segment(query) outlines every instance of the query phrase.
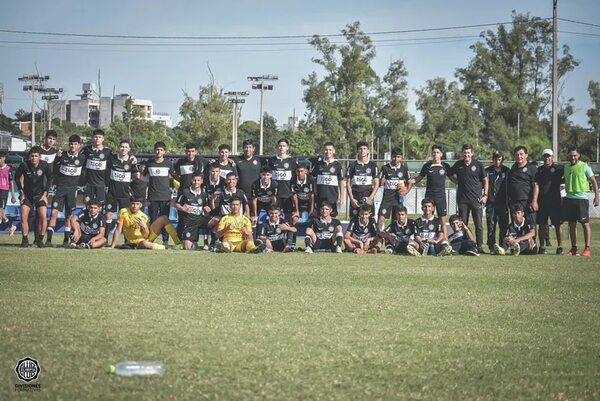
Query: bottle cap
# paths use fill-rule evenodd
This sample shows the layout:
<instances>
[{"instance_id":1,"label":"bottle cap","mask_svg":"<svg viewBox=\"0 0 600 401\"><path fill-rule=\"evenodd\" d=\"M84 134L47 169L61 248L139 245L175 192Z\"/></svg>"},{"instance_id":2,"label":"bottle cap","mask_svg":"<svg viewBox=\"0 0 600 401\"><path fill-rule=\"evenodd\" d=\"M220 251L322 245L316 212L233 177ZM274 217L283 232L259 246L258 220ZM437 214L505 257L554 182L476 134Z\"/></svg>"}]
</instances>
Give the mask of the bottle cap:
<instances>
[{"instance_id":1,"label":"bottle cap","mask_svg":"<svg viewBox=\"0 0 600 401\"><path fill-rule=\"evenodd\" d=\"M114 365L110 365L108 368L108 373L111 374L115 374L116 370L116 367Z\"/></svg>"}]
</instances>

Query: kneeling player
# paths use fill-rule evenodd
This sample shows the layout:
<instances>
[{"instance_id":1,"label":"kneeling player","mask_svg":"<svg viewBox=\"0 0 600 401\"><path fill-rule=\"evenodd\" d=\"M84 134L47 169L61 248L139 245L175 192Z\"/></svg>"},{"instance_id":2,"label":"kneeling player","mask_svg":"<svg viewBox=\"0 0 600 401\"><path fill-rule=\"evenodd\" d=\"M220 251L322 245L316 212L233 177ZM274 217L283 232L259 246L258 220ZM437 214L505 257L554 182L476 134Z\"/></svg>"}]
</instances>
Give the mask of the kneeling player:
<instances>
[{"instance_id":1,"label":"kneeling player","mask_svg":"<svg viewBox=\"0 0 600 401\"><path fill-rule=\"evenodd\" d=\"M242 204L242 199L234 194L229 200L230 213L222 217L219 223L216 235L221 241L216 244L217 252L246 252L250 253L254 251L256 247L252 237L252 227L250 219L241 212Z\"/></svg>"},{"instance_id":2,"label":"kneeling player","mask_svg":"<svg viewBox=\"0 0 600 401\"><path fill-rule=\"evenodd\" d=\"M101 248L107 243L105 236L105 222L101 214L102 206L97 200L93 200L88 203L87 210L83 211L77 215L70 218L70 225L72 229L72 241L70 246L74 248L84 249Z\"/></svg>"},{"instance_id":3,"label":"kneeling player","mask_svg":"<svg viewBox=\"0 0 600 401\"><path fill-rule=\"evenodd\" d=\"M341 223L336 219L331 216L333 205L327 201L323 201L320 208L321 216L318 218L313 218L310 226L307 227L305 239L306 253L312 253L316 250L328 250L338 253L342 253L343 236Z\"/></svg>"},{"instance_id":4,"label":"kneeling player","mask_svg":"<svg viewBox=\"0 0 600 401\"><path fill-rule=\"evenodd\" d=\"M419 245L414 241L415 229L415 222L408 218L407 208L404 206L400 206L396 213L396 217L388 227L378 235L385 240L386 253L400 254L407 254L415 256L422 256L418 249Z\"/></svg>"},{"instance_id":5,"label":"kneeling player","mask_svg":"<svg viewBox=\"0 0 600 401\"><path fill-rule=\"evenodd\" d=\"M263 242L266 247L265 251L268 252L274 251L283 252L290 252L295 249L288 242L288 233L296 233L297 229L294 227L289 225L281 216L279 206L275 205L270 205L268 212L268 218L262 222L259 231L259 240Z\"/></svg>"},{"instance_id":6,"label":"kneeling player","mask_svg":"<svg viewBox=\"0 0 600 401\"><path fill-rule=\"evenodd\" d=\"M375 220L371 215L371 205L367 204L360 206L358 213L351 221L346 231L344 239L344 243L347 251L360 254L367 252L370 253L378 253L379 249L377 246L377 232L378 232Z\"/></svg>"},{"instance_id":7,"label":"kneeling player","mask_svg":"<svg viewBox=\"0 0 600 401\"><path fill-rule=\"evenodd\" d=\"M210 213L211 209L208 205L209 202L207 192L202 188L203 176L201 172L194 172L191 185L187 188L183 189L175 204L175 208L180 212L182 228L180 230L185 251L197 248L197 243L199 236L199 230L202 228L208 231L211 220Z\"/></svg>"},{"instance_id":8,"label":"kneeling player","mask_svg":"<svg viewBox=\"0 0 600 401\"><path fill-rule=\"evenodd\" d=\"M464 223L460 216L455 214L450 217L449 222L452 231L448 238L449 241L454 253L470 256L479 256L477 245L473 239L473 235L469 228Z\"/></svg>"},{"instance_id":9,"label":"kneeling player","mask_svg":"<svg viewBox=\"0 0 600 401\"><path fill-rule=\"evenodd\" d=\"M510 253L515 256L521 254L534 255L537 253L537 249L535 241L535 222L531 216L526 216L522 206L517 204L512 207L512 214L513 220L508 229L507 234L502 247L495 243L495 250L497 255L505 255L510 249Z\"/></svg>"},{"instance_id":10,"label":"kneeling player","mask_svg":"<svg viewBox=\"0 0 600 401\"><path fill-rule=\"evenodd\" d=\"M442 256L447 256L452 254L452 248L445 239L443 229L439 219L434 216L435 204L431 198L426 198L421 201L422 207L423 215L415 221L415 240L419 247L418 250L423 255L434 255L438 254Z\"/></svg>"},{"instance_id":11,"label":"kneeling player","mask_svg":"<svg viewBox=\"0 0 600 401\"><path fill-rule=\"evenodd\" d=\"M141 211L143 204L143 199L139 198L132 198L129 207L120 210L118 216L117 227L114 233L111 248L115 248L122 232L124 233L126 242L121 248L128 249L148 249L163 250L167 248L163 245L154 243L154 242L163 228L168 232L176 245L181 243L177 235L175 227L169 221L167 216L160 216L148 227L148 216Z\"/></svg>"}]
</instances>

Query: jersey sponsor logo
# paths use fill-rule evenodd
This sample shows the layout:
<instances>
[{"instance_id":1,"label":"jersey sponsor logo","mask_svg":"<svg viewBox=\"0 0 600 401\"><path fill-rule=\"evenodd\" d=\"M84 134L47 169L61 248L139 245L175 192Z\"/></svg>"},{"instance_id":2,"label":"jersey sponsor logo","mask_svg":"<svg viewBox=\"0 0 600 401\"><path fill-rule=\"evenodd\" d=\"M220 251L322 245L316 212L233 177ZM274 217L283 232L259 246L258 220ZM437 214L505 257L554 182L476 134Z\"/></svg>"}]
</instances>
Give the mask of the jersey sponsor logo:
<instances>
[{"instance_id":1,"label":"jersey sponsor logo","mask_svg":"<svg viewBox=\"0 0 600 401\"><path fill-rule=\"evenodd\" d=\"M281 181L287 181L291 180L292 176L292 174L291 170L273 170L272 173L272 177L274 180Z\"/></svg>"},{"instance_id":2,"label":"jersey sponsor logo","mask_svg":"<svg viewBox=\"0 0 600 401\"><path fill-rule=\"evenodd\" d=\"M87 169L100 171L106 169L106 164L107 164L105 160L96 160L88 159L86 163L86 167Z\"/></svg>"},{"instance_id":3,"label":"jersey sponsor logo","mask_svg":"<svg viewBox=\"0 0 600 401\"><path fill-rule=\"evenodd\" d=\"M64 175L67 176L79 176L81 175L82 167L73 167L62 165L59 168L59 172Z\"/></svg>"},{"instance_id":4,"label":"jersey sponsor logo","mask_svg":"<svg viewBox=\"0 0 600 401\"><path fill-rule=\"evenodd\" d=\"M47 162L48 163L53 163L55 159L56 155L56 153L52 153L54 154L45 154L41 155L41 159Z\"/></svg>"},{"instance_id":5,"label":"jersey sponsor logo","mask_svg":"<svg viewBox=\"0 0 600 401\"><path fill-rule=\"evenodd\" d=\"M220 172L220 177L225 178L226 178L226 175L230 172L229 170L225 170L221 169Z\"/></svg>"},{"instance_id":6,"label":"jersey sponsor logo","mask_svg":"<svg viewBox=\"0 0 600 401\"><path fill-rule=\"evenodd\" d=\"M168 177L170 168L166 167L152 167L147 171L149 171L149 175L152 177Z\"/></svg>"},{"instance_id":7,"label":"jersey sponsor logo","mask_svg":"<svg viewBox=\"0 0 600 401\"><path fill-rule=\"evenodd\" d=\"M363 186L368 185L372 185L373 181L373 177L371 176L362 176L356 175L352 177L352 185L359 185Z\"/></svg>"},{"instance_id":8,"label":"jersey sponsor logo","mask_svg":"<svg viewBox=\"0 0 600 401\"><path fill-rule=\"evenodd\" d=\"M188 213L190 214L197 215L202 215L203 213L203 208L200 206L185 204L184 207L189 209Z\"/></svg>"},{"instance_id":9,"label":"jersey sponsor logo","mask_svg":"<svg viewBox=\"0 0 600 401\"><path fill-rule=\"evenodd\" d=\"M194 170L194 166L192 165L181 165L180 168L180 175L186 175L193 174Z\"/></svg>"},{"instance_id":10,"label":"jersey sponsor logo","mask_svg":"<svg viewBox=\"0 0 600 401\"><path fill-rule=\"evenodd\" d=\"M477 169L477 167L473 165L472 167L471 165L471 171L475 172Z\"/></svg>"},{"instance_id":11,"label":"jersey sponsor logo","mask_svg":"<svg viewBox=\"0 0 600 401\"><path fill-rule=\"evenodd\" d=\"M318 185L337 186L338 184L338 178L337 176L329 175L318 175L317 178L317 183Z\"/></svg>"},{"instance_id":12,"label":"jersey sponsor logo","mask_svg":"<svg viewBox=\"0 0 600 401\"><path fill-rule=\"evenodd\" d=\"M111 170L111 175L110 179L114 181L121 182L131 182L131 173L129 172L120 172L115 170Z\"/></svg>"},{"instance_id":13,"label":"jersey sponsor logo","mask_svg":"<svg viewBox=\"0 0 600 401\"><path fill-rule=\"evenodd\" d=\"M393 179L388 179L390 180L386 180L386 182L384 186L384 189L397 189L397 185L403 180Z\"/></svg>"}]
</instances>

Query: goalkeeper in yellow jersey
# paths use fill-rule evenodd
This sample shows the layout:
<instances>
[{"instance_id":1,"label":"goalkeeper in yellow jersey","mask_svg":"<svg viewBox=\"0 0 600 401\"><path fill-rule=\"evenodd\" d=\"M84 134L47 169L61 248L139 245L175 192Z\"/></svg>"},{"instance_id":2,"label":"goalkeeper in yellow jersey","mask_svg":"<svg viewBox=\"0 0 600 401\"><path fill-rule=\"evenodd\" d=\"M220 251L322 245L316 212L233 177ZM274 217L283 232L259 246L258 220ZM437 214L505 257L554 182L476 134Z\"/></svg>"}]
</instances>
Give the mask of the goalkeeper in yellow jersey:
<instances>
[{"instance_id":1,"label":"goalkeeper in yellow jersey","mask_svg":"<svg viewBox=\"0 0 600 401\"><path fill-rule=\"evenodd\" d=\"M148 249L163 250L167 247L163 245L154 243L157 237L163 228L167 231L176 244L180 244L175 228L169 221L167 216L159 216L152 224L148 224L148 216L142 212L143 199L139 198L132 198L128 208L124 208L119 211L117 224L112 241L111 246L114 250L122 232L124 234L126 242L119 248L128 249Z\"/></svg>"},{"instance_id":2,"label":"goalkeeper in yellow jersey","mask_svg":"<svg viewBox=\"0 0 600 401\"><path fill-rule=\"evenodd\" d=\"M257 248L253 240L251 222L249 218L241 213L242 199L235 195L230 198L230 204L231 212L220 219L216 235L220 240L217 244L217 252L245 252L250 253L254 252Z\"/></svg>"}]
</instances>

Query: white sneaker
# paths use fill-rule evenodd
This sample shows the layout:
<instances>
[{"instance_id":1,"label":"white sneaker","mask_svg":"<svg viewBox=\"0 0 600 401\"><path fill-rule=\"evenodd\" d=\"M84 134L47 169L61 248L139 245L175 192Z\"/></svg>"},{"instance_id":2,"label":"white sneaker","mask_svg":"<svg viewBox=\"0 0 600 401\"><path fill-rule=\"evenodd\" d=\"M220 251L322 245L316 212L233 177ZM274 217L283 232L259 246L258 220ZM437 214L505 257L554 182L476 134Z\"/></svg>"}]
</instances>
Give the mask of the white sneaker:
<instances>
[{"instance_id":1,"label":"white sneaker","mask_svg":"<svg viewBox=\"0 0 600 401\"><path fill-rule=\"evenodd\" d=\"M342 248L340 246L336 246L335 251L335 253L342 253Z\"/></svg>"},{"instance_id":2,"label":"white sneaker","mask_svg":"<svg viewBox=\"0 0 600 401\"><path fill-rule=\"evenodd\" d=\"M410 255L415 256L423 256L419 252L414 246L409 244L408 246L407 244L407 251Z\"/></svg>"},{"instance_id":3,"label":"white sneaker","mask_svg":"<svg viewBox=\"0 0 600 401\"><path fill-rule=\"evenodd\" d=\"M313 252L312 248L311 247L307 247L305 250L305 253L309 253L312 254Z\"/></svg>"},{"instance_id":4,"label":"white sneaker","mask_svg":"<svg viewBox=\"0 0 600 401\"><path fill-rule=\"evenodd\" d=\"M496 244L498 243L494 244L494 250L497 256L498 255L502 255L502 256L506 254L506 253L505 249L498 244Z\"/></svg>"},{"instance_id":5,"label":"white sneaker","mask_svg":"<svg viewBox=\"0 0 600 401\"><path fill-rule=\"evenodd\" d=\"M520 253L520 247L518 243L516 243L510 247L512 256L518 256Z\"/></svg>"},{"instance_id":6,"label":"white sneaker","mask_svg":"<svg viewBox=\"0 0 600 401\"><path fill-rule=\"evenodd\" d=\"M451 255L453 250L451 245L446 245L442 250L440 253L440 256L449 256Z\"/></svg>"}]
</instances>

